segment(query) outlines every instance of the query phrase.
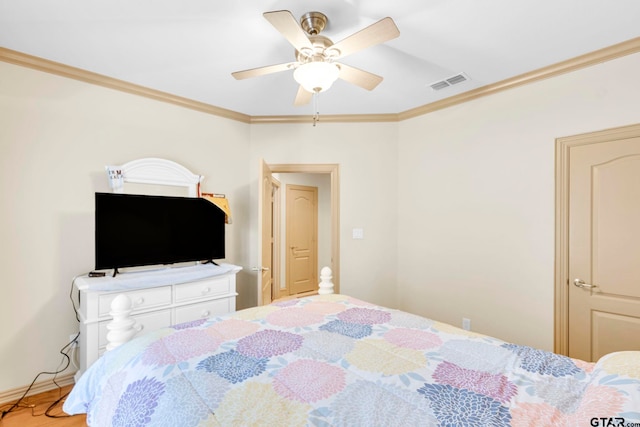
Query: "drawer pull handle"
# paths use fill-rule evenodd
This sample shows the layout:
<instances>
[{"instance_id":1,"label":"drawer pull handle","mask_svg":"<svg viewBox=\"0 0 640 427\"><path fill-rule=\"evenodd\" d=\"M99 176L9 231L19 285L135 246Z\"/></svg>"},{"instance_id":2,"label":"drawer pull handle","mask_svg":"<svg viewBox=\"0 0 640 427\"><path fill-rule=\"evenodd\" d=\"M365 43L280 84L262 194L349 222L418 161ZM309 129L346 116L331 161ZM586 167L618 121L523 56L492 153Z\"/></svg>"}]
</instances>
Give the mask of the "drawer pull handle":
<instances>
[{"instance_id":1,"label":"drawer pull handle","mask_svg":"<svg viewBox=\"0 0 640 427\"><path fill-rule=\"evenodd\" d=\"M143 304L144 303L144 299L145 298L141 297L136 300L135 304L138 305L138 306Z\"/></svg>"},{"instance_id":2,"label":"drawer pull handle","mask_svg":"<svg viewBox=\"0 0 640 427\"><path fill-rule=\"evenodd\" d=\"M202 294L206 294L210 292L211 289L208 287L204 287L202 291Z\"/></svg>"},{"instance_id":3,"label":"drawer pull handle","mask_svg":"<svg viewBox=\"0 0 640 427\"><path fill-rule=\"evenodd\" d=\"M136 324L134 327L134 328L137 332L141 332L144 328L144 325L142 324Z\"/></svg>"},{"instance_id":4,"label":"drawer pull handle","mask_svg":"<svg viewBox=\"0 0 640 427\"><path fill-rule=\"evenodd\" d=\"M206 318L209 317L210 313L210 311L208 310L204 310L201 315L202 318Z\"/></svg>"}]
</instances>

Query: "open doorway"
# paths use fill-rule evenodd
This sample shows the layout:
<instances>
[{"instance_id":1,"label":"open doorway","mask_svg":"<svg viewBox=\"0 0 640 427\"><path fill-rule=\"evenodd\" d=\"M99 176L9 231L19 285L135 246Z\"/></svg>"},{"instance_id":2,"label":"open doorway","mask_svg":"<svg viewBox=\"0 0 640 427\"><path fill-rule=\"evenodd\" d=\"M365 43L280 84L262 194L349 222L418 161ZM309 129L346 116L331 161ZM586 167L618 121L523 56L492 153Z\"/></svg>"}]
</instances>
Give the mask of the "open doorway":
<instances>
[{"instance_id":1,"label":"open doorway","mask_svg":"<svg viewBox=\"0 0 640 427\"><path fill-rule=\"evenodd\" d=\"M260 200L264 201L271 200L271 203L261 203L260 219L261 230L258 234L260 241L258 246L261 250L260 258L263 263L261 267L264 274L258 275L259 304L265 304L272 300L288 295L290 290L285 286L281 286L284 282L282 273L283 251L287 251L282 236L277 230L281 225L279 218L282 214L280 204L273 199L273 194L282 194L280 179L286 180L287 174L322 175L328 179L328 205L327 210L328 226L322 231L329 255L318 258L318 269L328 265L332 270L335 292L339 292L339 275L340 271L339 254L339 164L263 164L264 171L261 175L266 174L262 179ZM281 178L277 180L274 175ZM271 184L266 185L267 181Z\"/></svg>"},{"instance_id":2,"label":"open doorway","mask_svg":"<svg viewBox=\"0 0 640 427\"><path fill-rule=\"evenodd\" d=\"M283 190L278 214L274 211L274 228L280 225L280 232L275 234L280 245L274 245L274 279L273 283L274 299L313 293L317 292L319 280L319 269L323 266L331 264L331 220L330 197L330 178L329 174L274 173L281 183ZM279 256L279 263L275 260Z\"/></svg>"}]
</instances>

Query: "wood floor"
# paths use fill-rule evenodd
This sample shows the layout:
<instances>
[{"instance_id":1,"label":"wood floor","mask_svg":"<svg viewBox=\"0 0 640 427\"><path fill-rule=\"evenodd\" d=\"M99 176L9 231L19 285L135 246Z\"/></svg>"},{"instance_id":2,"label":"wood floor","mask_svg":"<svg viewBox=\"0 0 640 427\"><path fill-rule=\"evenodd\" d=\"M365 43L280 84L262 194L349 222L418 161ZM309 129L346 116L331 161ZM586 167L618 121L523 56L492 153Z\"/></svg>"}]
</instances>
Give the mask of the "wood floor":
<instances>
[{"instance_id":1,"label":"wood floor","mask_svg":"<svg viewBox=\"0 0 640 427\"><path fill-rule=\"evenodd\" d=\"M39 394L27 397L19 409L15 409L4 417L0 422L0 427L86 427L86 416L83 414L70 417L62 411L62 402L54 407L49 413L49 415L62 418L53 418L45 415L45 411L57 400L62 396L66 395L70 390L72 385L71 385ZM7 410L11 404L6 404L1 407L2 410ZM26 405L30 407L21 407Z\"/></svg>"}]
</instances>

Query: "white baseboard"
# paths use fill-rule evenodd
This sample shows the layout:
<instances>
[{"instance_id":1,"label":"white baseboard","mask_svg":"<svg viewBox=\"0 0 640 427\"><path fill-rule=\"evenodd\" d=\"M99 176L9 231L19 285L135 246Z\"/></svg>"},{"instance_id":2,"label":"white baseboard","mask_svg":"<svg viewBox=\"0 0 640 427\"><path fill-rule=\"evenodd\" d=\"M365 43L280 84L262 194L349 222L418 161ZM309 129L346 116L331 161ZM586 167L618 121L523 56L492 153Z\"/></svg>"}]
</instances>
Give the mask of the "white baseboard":
<instances>
[{"instance_id":1,"label":"white baseboard","mask_svg":"<svg viewBox=\"0 0 640 427\"><path fill-rule=\"evenodd\" d=\"M13 402L20 398L30 386L26 386L0 392L0 405ZM55 389L59 387L53 382L53 378L48 380L40 381L35 383L27 395L29 396ZM75 383L74 379L75 371L67 374L61 375L56 378L56 383L60 386L67 386Z\"/></svg>"}]
</instances>

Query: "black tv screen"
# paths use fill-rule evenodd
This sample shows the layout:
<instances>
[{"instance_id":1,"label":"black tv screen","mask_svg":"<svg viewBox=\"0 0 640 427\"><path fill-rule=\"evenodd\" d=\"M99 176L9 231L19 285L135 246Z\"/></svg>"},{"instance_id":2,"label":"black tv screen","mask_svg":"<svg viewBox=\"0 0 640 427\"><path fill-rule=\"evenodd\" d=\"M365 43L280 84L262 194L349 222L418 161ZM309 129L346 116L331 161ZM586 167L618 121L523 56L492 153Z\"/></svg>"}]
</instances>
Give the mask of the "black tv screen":
<instances>
[{"instance_id":1,"label":"black tv screen","mask_svg":"<svg viewBox=\"0 0 640 427\"><path fill-rule=\"evenodd\" d=\"M167 264L192 261L208 261L225 258L225 214L221 209L207 200L199 198L103 193L95 193L95 270L115 268Z\"/></svg>"}]
</instances>

